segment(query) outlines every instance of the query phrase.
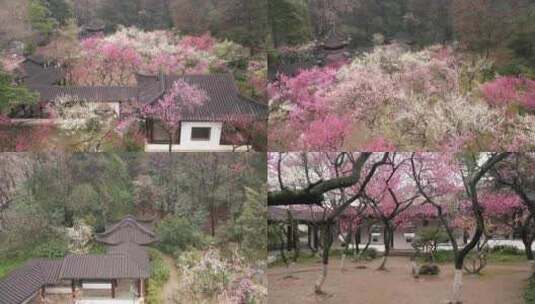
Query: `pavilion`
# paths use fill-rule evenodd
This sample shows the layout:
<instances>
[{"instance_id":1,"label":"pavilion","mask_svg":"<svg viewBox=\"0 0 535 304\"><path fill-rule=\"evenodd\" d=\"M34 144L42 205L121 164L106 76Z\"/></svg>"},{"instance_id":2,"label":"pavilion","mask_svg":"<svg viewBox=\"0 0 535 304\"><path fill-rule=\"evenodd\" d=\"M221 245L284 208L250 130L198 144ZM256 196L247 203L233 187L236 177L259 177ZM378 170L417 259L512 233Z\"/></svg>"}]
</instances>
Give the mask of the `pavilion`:
<instances>
[{"instance_id":1,"label":"pavilion","mask_svg":"<svg viewBox=\"0 0 535 304\"><path fill-rule=\"evenodd\" d=\"M106 246L106 253L95 255L69 255L60 260L52 260L38 259L27 262L24 266L9 273L6 278L0 281L0 304L46 303L47 297L53 297L58 294L70 294L74 303L80 304L97 303L144 303L145 290L150 276L150 258L146 247L158 241L150 221L140 220L132 216L126 216L118 222L108 227L105 232L97 235L96 241Z\"/></svg>"}]
</instances>

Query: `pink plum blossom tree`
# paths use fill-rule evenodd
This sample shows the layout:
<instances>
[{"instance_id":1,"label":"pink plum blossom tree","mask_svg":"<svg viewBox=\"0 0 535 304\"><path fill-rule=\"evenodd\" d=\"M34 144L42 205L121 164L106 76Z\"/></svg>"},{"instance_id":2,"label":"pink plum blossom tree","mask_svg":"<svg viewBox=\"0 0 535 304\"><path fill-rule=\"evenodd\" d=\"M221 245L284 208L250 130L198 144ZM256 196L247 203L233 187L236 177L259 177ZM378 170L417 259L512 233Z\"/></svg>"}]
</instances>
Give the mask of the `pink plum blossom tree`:
<instances>
[{"instance_id":1,"label":"pink plum blossom tree","mask_svg":"<svg viewBox=\"0 0 535 304\"><path fill-rule=\"evenodd\" d=\"M240 49L240 46L229 42L217 42L209 33L201 36L181 36L168 31L157 31L147 32L133 28L121 28L110 36L94 36L81 41L81 50L69 67L70 82L77 85L135 85L135 73L141 73L156 74L160 72L177 75L190 74L205 74L213 70L218 71L227 70L224 63L234 59L236 52L229 54L226 50L233 49Z\"/></svg>"},{"instance_id":2,"label":"pink plum blossom tree","mask_svg":"<svg viewBox=\"0 0 535 304\"><path fill-rule=\"evenodd\" d=\"M264 119L260 119L249 115L237 115L227 122L225 126L226 129L222 136L223 136L222 140L233 145L237 149L244 146L248 148L252 147L256 151L267 151L267 140L266 136L267 132L267 123Z\"/></svg>"},{"instance_id":3,"label":"pink plum blossom tree","mask_svg":"<svg viewBox=\"0 0 535 304\"><path fill-rule=\"evenodd\" d=\"M470 60L450 47L431 46L419 51L412 51L398 44L375 47L373 51L358 56L351 62L338 67L314 68L300 71L293 77L281 75L268 86L271 110L269 139L273 150L298 149L310 151L327 149L331 150L346 149L365 151L378 151L393 147L405 151L425 150L456 151L460 149L478 151L486 150L495 151L500 150L515 151L528 149L535 144L533 140L535 117L532 113L535 93L533 80L515 77L500 77L479 87L492 63L482 59ZM328 117L342 119L344 124L335 124L330 128L324 123ZM369 143L380 142L390 143L385 147L375 147ZM317 130L320 125L326 128L316 139ZM517 104L522 107L504 107L510 104ZM323 141L329 136L330 142Z\"/></svg>"},{"instance_id":4,"label":"pink plum blossom tree","mask_svg":"<svg viewBox=\"0 0 535 304\"><path fill-rule=\"evenodd\" d=\"M408 158L404 156L393 154L391 163L387 166L383 166L377 171L364 191L361 199L371 208L370 213L382 223L384 231L384 241L385 249L382 262L377 270L386 270L386 264L393 242L394 232L400 225L405 224L406 217L402 217L401 215L416 204L419 197L420 196L414 188L409 185L403 183L409 165Z\"/></svg>"},{"instance_id":5,"label":"pink plum blossom tree","mask_svg":"<svg viewBox=\"0 0 535 304\"><path fill-rule=\"evenodd\" d=\"M507 76L503 77L499 77L494 80L481 85L481 91L486 101L493 106L508 106L515 103L520 105L529 110L535 110L535 80L533 80L521 77Z\"/></svg>"},{"instance_id":6,"label":"pink plum blossom tree","mask_svg":"<svg viewBox=\"0 0 535 304\"><path fill-rule=\"evenodd\" d=\"M102 85L131 85L134 81L134 73L141 63L141 57L134 49L126 45L115 42L110 42L98 37L92 37L82 41L82 55L72 69L71 74L73 78L70 81L78 85L85 85L89 86Z\"/></svg>"},{"instance_id":7,"label":"pink plum blossom tree","mask_svg":"<svg viewBox=\"0 0 535 304\"><path fill-rule=\"evenodd\" d=\"M524 245L526 257L528 261L531 273L535 273L535 259L532 250L532 245L535 238L534 228L535 210L535 201L532 190L535 183L533 176L533 170L535 170L535 159L533 154L516 153L511 155L508 159L496 166L491 172L496 182L499 186L503 187L506 193L511 193L503 205L507 205L518 210L518 200L521 204L522 214L520 214L516 224L520 225L522 240ZM493 204L498 211L497 213L501 215L504 206L494 201Z\"/></svg>"},{"instance_id":8,"label":"pink plum blossom tree","mask_svg":"<svg viewBox=\"0 0 535 304\"><path fill-rule=\"evenodd\" d=\"M414 153L411 157L412 178L419 192L428 204L432 205L436 209L438 218L447 234L453 249L455 271L450 302L454 304L462 303L463 273L464 260L470 251L476 247L485 231L484 208L481 202L481 192L488 190L488 185L482 185L485 177L495 166L508 157L508 153L497 153L489 155L465 155L461 157L448 153L428 153L418 154ZM464 247L460 247L453 231L454 221L448 220L447 215L444 211L450 208L454 208L450 214L454 214L460 210L461 206L460 202L464 202L472 214L475 225L472 237Z\"/></svg>"},{"instance_id":9,"label":"pink plum blossom tree","mask_svg":"<svg viewBox=\"0 0 535 304\"><path fill-rule=\"evenodd\" d=\"M172 147L176 133L184 116L194 111L209 99L208 98L207 93L193 85L189 84L183 80L178 80L173 85L169 92L160 99L153 103L146 106L142 107L141 112L142 117L154 120L156 123L160 123L167 133L169 140L169 152L172 152Z\"/></svg>"},{"instance_id":10,"label":"pink plum blossom tree","mask_svg":"<svg viewBox=\"0 0 535 304\"><path fill-rule=\"evenodd\" d=\"M455 272L452 288L451 303L461 303L463 266L465 258L478 244L492 218L497 219L518 207L518 199L506 191L496 191L495 181L488 173L499 167L509 157L509 153L456 154L450 153L373 153L271 153L268 158L269 166L268 180L270 189L268 200L269 205L291 205L298 204L319 205L327 211L322 219L322 258L323 268L315 286L315 291L320 294L327 275L329 249L332 244L332 234L335 230L334 223L338 221L341 233L350 233L360 224L363 218L380 220L386 226L392 228L408 225L423 219L436 219L447 235L453 249ZM470 229L470 237L462 246L457 237L457 230ZM352 214L351 211L360 210L361 206L365 211ZM388 235L385 239L385 246L389 241Z\"/></svg>"},{"instance_id":11,"label":"pink plum blossom tree","mask_svg":"<svg viewBox=\"0 0 535 304\"><path fill-rule=\"evenodd\" d=\"M270 157L270 170L269 181L271 190L268 194L268 205L320 204L328 210L321 221L322 251L322 270L314 286L315 293L324 294L323 287L328 273L329 255L333 240L333 233L335 229L335 222L350 206L354 205L363 194L366 187L374 175L378 168L391 162L388 152L384 154L358 153L336 153L303 153L279 154L274 157ZM287 184L295 186L290 188Z\"/></svg>"}]
</instances>

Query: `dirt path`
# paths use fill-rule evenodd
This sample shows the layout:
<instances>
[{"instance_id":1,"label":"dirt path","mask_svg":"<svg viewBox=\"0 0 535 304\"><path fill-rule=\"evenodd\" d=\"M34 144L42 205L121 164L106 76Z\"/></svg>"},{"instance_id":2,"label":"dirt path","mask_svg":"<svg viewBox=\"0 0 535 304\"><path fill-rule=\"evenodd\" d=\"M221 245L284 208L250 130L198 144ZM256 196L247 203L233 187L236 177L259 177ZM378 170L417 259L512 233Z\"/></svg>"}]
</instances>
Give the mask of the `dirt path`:
<instances>
[{"instance_id":1,"label":"dirt path","mask_svg":"<svg viewBox=\"0 0 535 304\"><path fill-rule=\"evenodd\" d=\"M287 273L284 267L275 267L268 270L269 285L269 304L282 303L296 304L301 303L305 304L320 303L333 304L342 303L365 304L440 304L449 297L453 273L451 264L441 265L441 272L438 276L414 279L409 274L408 259L400 257L391 257L387 264L388 272L374 270L380 261L375 261L368 264L366 269L357 269L353 263L347 263L345 272L340 271L339 260L332 261L324 288L328 294L324 296L317 296L312 292L314 283L320 271L320 264L314 262L303 265L294 265L294 271L293 278L284 278ZM463 296L465 304L522 304L522 292L527 283L528 273L528 267L522 263L488 265L482 276L465 276Z\"/></svg>"},{"instance_id":2,"label":"dirt path","mask_svg":"<svg viewBox=\"0 0 535 304\"><path fill-rule=\"evenodd\" d=\"M174 303L174 297L178 290L179 286L179 282L178 271L176 267L175 262L173 258L167 255L162 255L164 260L168 266L170 271L169 272L169 278L165 285L163 286L162 291L162 298L164 301L164 303Z\"/></svg>"}]
</instances>

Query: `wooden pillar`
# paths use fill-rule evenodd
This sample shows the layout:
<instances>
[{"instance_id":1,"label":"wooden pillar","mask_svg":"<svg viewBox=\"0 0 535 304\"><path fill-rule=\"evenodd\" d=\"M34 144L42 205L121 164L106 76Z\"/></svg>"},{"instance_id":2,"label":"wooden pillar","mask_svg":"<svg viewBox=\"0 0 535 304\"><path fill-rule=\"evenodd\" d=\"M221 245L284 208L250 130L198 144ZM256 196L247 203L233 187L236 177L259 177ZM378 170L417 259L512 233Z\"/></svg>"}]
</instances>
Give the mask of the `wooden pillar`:
<instances>
[{"instance_id":1,"label":"wooden pillar","mask_svg":"<svg viewBox=\"0 0 535 304\"><path fill-rule=\"evenodd\" d=\"M176 136L176 144L179 145L181 144L181 136L182 122L179 122L178 128Z\"/></svg>"},{"instance_id":2,"label":"wooden pillar","mask_svg":"<svg viewBox=\"0 0 535 304\"><path fill-rule=\"evenodd\" d=\"M312 240L311 227L312 227L309 223L307 226L307 238L308 246L309 248L313 248L312 245Z\"/></svg>"},{"instance_id":3,"label":"wooden pillar","mask_svg":"<svg viewBox=\"0 0 535 304\"><path fill-rule=\"evenodd\" d=\"M71 285L72 297L74 300L76 296L75 292L76 292L75 280L73 280L75 279L71 280Z\"/></svg>"},{"instance_id":4,"label":"wooden pillar","mask_svg":"<svg viewBox=\"0 0 535 304\"><path fill-rule=\"evenodd\" d=\"M355 236L355 250L358 254L359 252L359 245L361 242L361 227L359 226L356 231Z\"/></svg>"},{"instance_id":5,"label":"wooden pillar","mask_svg":"<svg viewBox=\"0 0 535 304\"><path fill-rule=\"evenodd\" d=\"M314 247L317 251L318 247L318 243L319 239L318 232L318 228L315 224L314 227L313 231L314 235Z\"/></svg>"},{"instance_id":6,"label":"wooden pillar","mask_svg":"<svg viewBox=\"0 0 535 304\"><path fill-rule=\"evenodd\" d=\"M42 303L45 303L45 287L42 287L40 290L40 299Z\"/></svg>"},{"instance_id":7,"label":"wooden pillar","mask_svg":"<svg viewBox=\"0 0 535 304\"><path fill-rule=\"evenodd\" d=\"M112 298L115 298L115 292L116 284L116 282L117 284L116 279L112 279L111 284L111 294Z\"/></svg>"},{"instance_id":8,"label":"wooden pillar","mask_svg":"<svg viewBox=\"0 0 535 304\"><path fill-rule=\"evenodd\" d=\"M293 248L291 247L293 242L292 239L292 225L288 225L287 230L287 250L289 251Z\"/></svg>"},{"instance_id":9,"label":"wooden pillar","mask_svg":"<svg viewBox=\"0 0 535 304\"><path fill-rule=\"evenodd\" d=\"M149 143L153 143L153 122L151 119L147 119L145 122L146 124L145 129L146 127L145 132Z\"/></svg>"},{"instance_id":10,"label":"wooden pillar","mask_svg":"<svg viewBox=\"0 0 535 304\"><path fill-rule=\"evenodd\" d=\"M292 235L293 245L292 245L295 250L299 250L297 248L299 245L299 234L297 230L297 224L298 226L297 222L292 228Z\"/></svg>"},{"instance_id":11,"label":"wooden pillar","mask_svg":"<svg viewBox=\"0 0 535 304\"><path fill-rule=\"evenodd\" d=\"M390 243L391 249L394 249L394 245L395 229L391 228L393 229L390 229L390 239L391 245Z\"/></svg>"}]
</instances>

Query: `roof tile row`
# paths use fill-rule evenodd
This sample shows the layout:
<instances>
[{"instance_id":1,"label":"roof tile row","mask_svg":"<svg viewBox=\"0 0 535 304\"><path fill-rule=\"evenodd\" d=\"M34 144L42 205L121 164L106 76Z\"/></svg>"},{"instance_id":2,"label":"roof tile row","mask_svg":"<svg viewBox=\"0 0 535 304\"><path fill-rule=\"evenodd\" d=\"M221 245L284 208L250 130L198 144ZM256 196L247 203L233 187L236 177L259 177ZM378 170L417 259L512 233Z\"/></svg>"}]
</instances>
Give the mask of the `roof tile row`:
<instances>
[{"instance_id":1,"label":"roof tile row","mask_svg":"<svg viewBox=\"0 0 535 304\"><path fill-rule=\"evenodd\" d=\"M146 247L141 246L151 244L157 241L157 237L150 228L150 223L146 221L139 221L132 216L127 216L97 237L97 241L108 244L107 253L102 255L68 255L62 260L31 260L22 267L10 273L7 277L0 281L0 304L16 304L23 303L29 299L33 298L41 287L55 284L65 279L147 279L150 275L150 262Z\"/></svg>"}]
</instances>

